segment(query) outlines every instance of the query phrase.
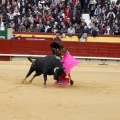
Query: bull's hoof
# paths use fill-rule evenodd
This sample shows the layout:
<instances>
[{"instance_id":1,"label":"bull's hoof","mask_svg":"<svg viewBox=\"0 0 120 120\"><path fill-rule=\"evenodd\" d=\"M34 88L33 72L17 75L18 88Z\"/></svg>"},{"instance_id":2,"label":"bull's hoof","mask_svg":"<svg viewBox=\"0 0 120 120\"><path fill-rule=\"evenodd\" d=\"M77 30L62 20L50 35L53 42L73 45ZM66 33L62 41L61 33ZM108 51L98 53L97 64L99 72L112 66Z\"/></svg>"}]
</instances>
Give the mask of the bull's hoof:
<instances>
[{"instance_id":1,"label":"bull's hoof","mask_svg":"<svg viewBox=\"0 0 120 120\"><path fill-rule=\"evenodd\" d=\"M23 79L21 83L24 83L26 81L24 80Z\"/></svg>"},{"instance_id":2,"label":"bull's hoof","mask_svg":"<svg viewBox=\"0 0 120 120\"><path fill-rule=\"evenodd\" d=\"M43 87L46 88L46 85L44 84L43 83Z\"/></svg>"},{"instance_id":3,"label":"bull's hoof","mask_svg":"<svg viewBox=\"0 0 120 120\"><path fill-rule=\"evenodd\" d=\"M31 81L30 79L29 84L33 82Z\"/></svg>"},{"instance_id":4,"label":"bull's hoof","mask_svg":"<svg viewBox=\"0 0 120 120\"><path fill-rule=\"evenodd\" d=\"M71 80L70 83L71 87L74 83L74 81Z\"/></svg>"},{"instance_id":5,"label":"bull's hoof","mask_svg":"<svg viewBox=\"0 0 120 120\"><path fill-rule=\"evenodd\" d=\"M57 81L60 86L61 84L61 82L59 81Z\"/></svg>"}]
</instances>

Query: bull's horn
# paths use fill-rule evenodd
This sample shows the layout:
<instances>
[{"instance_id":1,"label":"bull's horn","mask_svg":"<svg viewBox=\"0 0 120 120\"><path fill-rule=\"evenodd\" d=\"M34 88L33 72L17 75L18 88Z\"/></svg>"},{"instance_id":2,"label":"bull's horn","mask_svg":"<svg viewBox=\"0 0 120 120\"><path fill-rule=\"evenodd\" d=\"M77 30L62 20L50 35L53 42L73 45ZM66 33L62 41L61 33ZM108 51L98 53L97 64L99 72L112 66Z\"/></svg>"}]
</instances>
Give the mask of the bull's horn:
<instances>
[{"instance_id":1,"label":"bull's horn","mask_svg":"<svg viewBox=\"0 0 120 120\"><path fill-rule=\"evenodd\" d=\"M59 67L55 67L57 68L54 68L54 71L57 75L56 70L59 69Z\"/></svg>"}]
</instances>

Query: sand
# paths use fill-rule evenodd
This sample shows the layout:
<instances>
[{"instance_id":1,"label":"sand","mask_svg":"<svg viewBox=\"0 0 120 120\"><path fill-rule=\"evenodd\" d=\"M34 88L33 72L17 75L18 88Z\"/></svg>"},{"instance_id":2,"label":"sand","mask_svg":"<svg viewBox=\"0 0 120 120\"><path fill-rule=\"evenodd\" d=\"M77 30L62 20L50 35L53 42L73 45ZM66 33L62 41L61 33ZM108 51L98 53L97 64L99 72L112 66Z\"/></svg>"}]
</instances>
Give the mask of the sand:
<instances>
[{"instance_id":1,"label":"sand","mask_svg":"<svg viewBox=\"0 0 120 120\"><path fill-rule=\"evenodd\" d=\"M0 61L0 120L120 120L120 64L116 65L117 64L108 65L88 64L80 64L73 68L71 72L72 79L74 80L75 84L72 86L69 85L65 87L54 87L53 85L54 81L51 76L48 76L47 86L45 89L43 86L43 77L41 76L35 78L31 84L27 84L33 74L27 79L25 83L21 83L28 71L31 64L29 61L12 61L8 62L4 61Z\"/></svg>"}]
</instances>

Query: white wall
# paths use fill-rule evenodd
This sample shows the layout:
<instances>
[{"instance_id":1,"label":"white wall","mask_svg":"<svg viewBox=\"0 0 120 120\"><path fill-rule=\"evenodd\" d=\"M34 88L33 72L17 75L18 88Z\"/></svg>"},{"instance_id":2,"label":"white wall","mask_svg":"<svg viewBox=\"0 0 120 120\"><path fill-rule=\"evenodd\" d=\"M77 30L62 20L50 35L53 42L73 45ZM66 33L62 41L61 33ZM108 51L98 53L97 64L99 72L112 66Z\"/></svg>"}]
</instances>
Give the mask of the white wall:
<instances>
[{"instance_id":1,"label":"white wall","mask_svg":"<svg viewBox=\"0 0 120 120\"><path fill-rule=\"evenodd\" d=\"M11 39L13 35L12 34L13 31L12 28L8 28L7 31L8 32L7 35L7 39Z\"/></svg>"}]
</instances>

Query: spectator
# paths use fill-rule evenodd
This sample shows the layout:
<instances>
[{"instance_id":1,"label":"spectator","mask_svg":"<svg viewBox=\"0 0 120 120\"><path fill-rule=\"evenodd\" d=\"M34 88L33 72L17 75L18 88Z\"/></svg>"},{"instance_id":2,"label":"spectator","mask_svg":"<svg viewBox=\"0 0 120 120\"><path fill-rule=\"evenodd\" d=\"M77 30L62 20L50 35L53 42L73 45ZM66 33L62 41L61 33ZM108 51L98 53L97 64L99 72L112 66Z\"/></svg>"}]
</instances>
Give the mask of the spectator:
<instances>
[{"instance_id":1,"label":"spectator","mask_svg":"<svg viewBox=\"0 0 120 120\"><path fill-rule=\"evenodd\" d=\"M45 32L45 27L43 23L41 22L43 21L39 21L39 24L37 24L38 27L37 32Z\"/></svg>"},{"instance_id":2,"label":"spectator","mask_svg":"<svg viewBox=\"0 0 120 120\"><path fill-rule=\"evenodd\" d=\"M9 22L11 23L8 24L8 27L13 28L15 27L15 24L13 20Z\"/></svg>"},{"instance_id":3,"label":"spectator","mask_svg":"<svg viewBox=\"0 0 120 120\"><path fill-rule=\"evenodd\" d=\"M101 34L105 34L107 30L107 28L103 22L100 27L100 32Z\"/></svg>"},{"instance_id":4,"label":"spectator","mask_svg":"<svg viewBox=\"0 0 120 120\"><path fill-rule=\"evenodd\" d=\"M99 4L98 3L97 7L94 12L94 15L100 15L102 11L101 10L101 5Z\"/></svg>"},{"instance_id":5,"label":"spectator","mask_svg":"<svg viewBox=\"0 0 120 120\"><path fill-rule=\"evenodd\" d=\"M115 29L117 26L115 22L113 22L111 30L111 33L114 34Z\"/></svg>"},{"instance_id":6,"label":"spectator","mask_svg":"<svg viewBox=\"0 0 120 120\"><path fill-rule=\"evenodd\" d=\"M55 23L55 21L53 17L52 17L50 21L50 25L52 28Z\"/></svg>"},{"instance_id":7,"label":"spectator","mask_svg":"<svg viewBox=\"0 0 120 120\"><path fill-rule=\"evenodd\" d=\"M82 32L82 28L81 30L79 23L75 28L76 34L77 34Z\"/></svg>"},{"instance_id":8,"label":"spectator","mask_svg":"<svg viewBox=\"0 0 120 120\"><path fill-rule=\"evenodd\" d=\"M90 19L94 16L94 12L95 10L93 4L90 8Z\"/></svg>"},{"instance_id":9,"label":"spectator","mask_svg":"<svg viewBox=\"0 0 120 120\"><path fill-rule=\"evenodd\" d=\"M69 9L67 9L65 15L66 16L68 16L66 17L71 19L72 17L72 15Z\"/></svg>"},{"instance_id":10,"label":"spectator","mask_svg":"<svg viewBox=\"0 0 120 120\"><path fill-rule=\"evenodd\" d=\"M82 38L82 33L77 33L78 40L80 41L81 36Z\"/></svg>"},{"instance_id":11,"label":"spectator","mask_svg":"<svg viewBox=\"0 0 120 120\"><path fill-rule=\"evenodd\" d=\"M57 32L55 39L54 37L53 41L58 42L62 41L61 40L59 37L59 34Z\"/></svg>"},{"instance_id":12,"label":"spectator","mask_svg":"<svg viewBox=\"0 0 120 120\"><path fill-rule=\"evenodd\" d=\"M50 21L47 21L46 25L45 26L45 32L51 32L51 28L52 29L50 25Z\"/></svg>"},{"instance_id":13,"label":"spectator","mask_svg":"<svg viewBox=\"0 0 120 120\"><path fill-rule=\"evenodd\" d=\"M75 33L75 27L74 29L73 25L69 25L71 26L67 29L67 33L69 37L72 37Z\"/></svg>"},{"instance_id":14,"label":"spectator","mask_svg":"<svg viewBox=\"0 0 120 120\"><path fill-rule=\"evenodd\" d=\"M5 4L3 3L1 7L1 12L4 12L3 16L2 20L3 20L5 26L9 27L9 26L13 27L15 31L21 31L21 28L25 30L22 31L30 31L32 32L32 25L35 29L33 31L40 32L53 32L53 28L56 32L61 32L61 30L64 23L66 29L70 28L70 24L74 25L75 33L76 33L80 32L77 29L77 25L80 25L80 29L83 30L85 25L86 26L87 26L91 32L93 26L96 26L99 32L99 34L109 34L110 31L114 34L115 29L114 22L119 28L120 26L120 4L119 0L118 0L116 4L115 2L110 3L109 0L61 0L63 1L57 0L10 0L6 0ZM82 12L83 14L85 13L90 14L91 26L86 24L84 19L82 19ZM14 27L13 23L10 21L13 21L15 25ZM49 21L49 24L47 24L47 21ZM13 26L9 25L12 23ZM43 22L41 24L40 20L41 21ZM41 25L39 27L38 23L39 24ZM41 27L43 27L42 31Z\"/></svg>"},{"instance_id":15,"label":"spectator","mask_svg":"<svg viewBox=\"0 0 120 120\"><path fill-rule=\"evenodd\" d=\"M14 9L13 14L14 16L18 15L19 17L20 14L18 6L17 5Z\"/></svg>"},{"instance_id":16,"label":"spectator","mask_svg":"<svg viewBox=\"0 0 120 120\"><path fill-rule=\"evenodd\" d=\"M74 26L77 22L77 21L75 16L74 15L71 21Z\"/></svg>"},{"instance_id":17,"label":"spectator","mask_svg":"<svg viewBox=\"0 0 120 120\"><path fill-rule=\"evenodd\" d=\"M36 16L35 14L34 23L35 24L39 24L39 18L38 13Z\"/></svg>"},{"instance_id":18,"label":"spectator","mask_svg":"<svg viewBox=\"0 0 120 120\"><path fill-rule=\"evenodd\" d=\"M93 27L94 25L91 21L88 25L89 30L91 30Z\"/></svg>"},{"instance_id":19,"label":"spectator","mask_svg":"<svg viewBox=\"0 0 120 120\"><path fill-rule=\"evenodd\" d=\"M90 32L89 28L86 26L84 26L84 29L82 31L83 35L85 33L89 34Z\"/></svg>"},{"instance_id":20,"label":"spectator","mask_svg":"<svg viewBox=\"0 0 120 120\"><path fill-rule=\"evenodd\" d=\"M30 23L34 23L34 18L32 14L31 13L29 18L28 16L28 18L30 22Z\"/></svg>"},{"instance_id":21,"label":"spectator","mask_svg":"<svg viewBox=\"0 0 120 120\"><path fill-rule=\"evenodd\" d=\"M61 18L65 18L65 14L63 8L60 12L60 15L63 17Z\"/></svg>"},{"instance_id":22,"label":"spectator","mask_svg":"<svg viewBox=\"0 0 120 120\"><path fill-rule=\"evenodd\" d=\"M27 32L34 32L35 31L33 23L31 24L30 25L30 26L27 30Z\"/></svg>"},{"instance_id":23,"label":"spectator","mask_svg":"<svg viewBox=\"0 0 120 120\"><path fill-rule=\"evenodd\" d=\"M54 24L52 28L52 32L55 33L57 33L59 31L57 27L57 24Z\"/></svg>"},{"instance_id":24,"label":"spectator","mask_svg":"<svg viewBox=\"0 0 120 120\"><path fill-rule=\"evenodd\" d=\"M14 20L14 16L12 12L9 12L8 14L7 12L8 18L10 21Z\"/></svg>"},{"instance_id":25,"label":"spectator","mask_svg":"<svg viewBox=\"0 0 120 120\"><path fill-rule=\"evenodd\" d=\"M60 32L61 33L61 37L64 38L66 37L67 30L65 25L64 24Z\"/></svg>"},{"instance_id":26,"label":"spectator","mask_svg":"<svg viewBox=\"0 0 120 120\"><path fill-rule=\"evenodd\" d=\"M26 29L24 25L23 24L22 22L18 29L18 32L26 32Z\"/></svg>"},{"instance_id":27,"label":"spectator","mask_svg":"<svg viewBox=\"0 0 120 120\"><path fill-rule=\"evenodd\" d=\"M81 2L80 1L76 1L76 4L74 6L74 8L73 8L75 12L79 11L80 13L82 9L81 8ZM78 15L78 14L77 13L77 15Z\"/></svg>"},{"instance_id":28,"label":"spectator","mask_svg":"<svg viewBox=\"0 0 120 120\"><path fill-rule=\"evenodd\" d=\"M26 19L27 21L27 17L25 13L22 17L22 22L23 24ZM29 19L29 18L28 17L28 19Z\"/></svg>"},{"instance_id":29,"label":"spectator","mask_svg":"<svg viewBox=\"0 0 120 120\"><path fill-rule=\"evenodd\" d=\"M95 0L89 0L89 7L90 11L92 6L93 8L95 4Z\"/></svg>"},{"instance_id":30,"label":"spectator","mask_svg":"<svg viewBox=\"0 0 120 120\"><path fill-rule=\"evenodd\" d=\"M56 21L58 14L58 12L55 8L54 11L52 14L53 17Z\"/></svg>"},{"instance_id":31,"label":"spectator","mask_svg":"<svg viewBox=\"0 0 120 120\"><path fill-rule=\"evenodd\" d=\"M24 20L26 21L23 22L24 27L25 25L26 31L30 26L30 22L28 18Z\"/></svg>"},{"instance_id":32,"label":"spectator","mask_svg":"<svg viewBox=\"0 0 120 120\"><path fill-rule=\"evenodd\" d=\"M107 18L111 18L112 19L116 17L114 12L113 12L111 8L108 14L107 13Z\"/></svg>"},{"instance_id":33,"label":"spectator","mask_svg":"<svg viewBox=\"0 0 120 120\"><path fill-rule=\"evenodd\" d=\"M87 38L87 33L82 34L82 37L80 39L81 42L86 42Z\"/></svg>"},{"instance_id":34,"label":"spectator","mask_svg":"<svg viewBox=\"0 0 120 120\"><path fill-rule=\"evenodd\" d=\"M67 29L68 28L69 28L72 23L71 22L70 18L67 17L67 20L65 24Z\"/></svg>"},{"instance_id":35,"label":"spectator","mask_svg":"<svg viewBox=\"0 0 120 120\"><path fill-rule=\"evenodd\" d=\"M93 27L91 31L92 36L95 37L98 35L99 31L98 32L97 27L93 26Z\"/></svg>"},{"instance_id":36,"label":"spectator","mask_svg":"<svg viewBox=\"0 0 120 120\"><path fill-rule=\"evenodd\" d=\"M46 17L45 15L46 20L49 20L53 17L50 11L46 14Z\"/></svg>"},{"instance_id":37,"label":"spectator","mask_svg":"<svg viewBox=\"0 0 120 120\"><path fill-rule=\"evenodd\" d=\"M82 13L87 13L88 12L88 8L89 0L81 0Z\"/></svg>"},{"instance_id":38,"label":"spectator","mask_svg":"<svg viewBox=\"0 0 120 120\"><path fill-rule=\"evenodd\" d=\"M84 19L81 19L81 21L80 28L83 29L85 28L83 27L88 25L87 24Z\"/></svg>"},{"instance_id":39,"label":"spectator","mask_svg":"<svg viewBox=\"0 0 120 120\"><path fill-rule=\"evenodd\" d=\"M120 11L117 11L116 17L118 20L119 23L120 21Z\"/></svg>"},{"instance_id":40,"label":"spectator","mask_svg":"<svg viewBox=\"0 0 120 120\"><path fill-rule=\"evenodd\" d=\"M12 36L11 40L17 40L17 38L14 34L13 37Z\"/></svg>"},{"instance_id":41,"label":"spectator","mask_svg":"<svg viewBox=\"0 0 120 120\"><path fill-rule=\"evenodd\" d=\"M120 35L120 30L118 26L116 26L114 31L114 35Z\"/></svg>"}]
</instances>

